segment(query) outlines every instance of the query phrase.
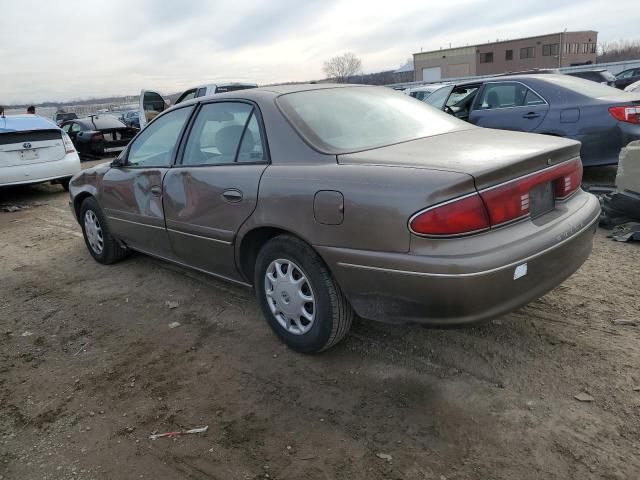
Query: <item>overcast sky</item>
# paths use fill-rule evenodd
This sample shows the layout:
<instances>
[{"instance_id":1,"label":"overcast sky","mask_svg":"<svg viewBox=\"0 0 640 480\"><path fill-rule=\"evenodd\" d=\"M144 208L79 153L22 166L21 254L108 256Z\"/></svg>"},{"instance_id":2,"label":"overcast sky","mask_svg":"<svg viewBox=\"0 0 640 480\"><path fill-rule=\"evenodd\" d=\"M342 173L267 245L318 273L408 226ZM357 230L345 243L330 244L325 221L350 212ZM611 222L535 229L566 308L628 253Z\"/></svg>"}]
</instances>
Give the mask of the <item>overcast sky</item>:
<instances>
[{"instance_id":1,"label":"overcast sky","mask_svg":"<svg viewBox=\"0 0 640 480\"><path fill-rule=\"evenodd\" d=\"M351 51L362 59L364 72L372 72L397 68L416 51L455 46L568 30L598 30L600 41L639 37L640 11L638 0L524 1L511 0L430 2L423 0L384 1L326 0L223 0L111 0L107 1L77 0L0 0L0 104L66 100L121 94L135 94L142 88L172 93L200 84L223 80L256 82L260 84L323 78L322 63L333 55Z\"/></svg>"}]
</instances>

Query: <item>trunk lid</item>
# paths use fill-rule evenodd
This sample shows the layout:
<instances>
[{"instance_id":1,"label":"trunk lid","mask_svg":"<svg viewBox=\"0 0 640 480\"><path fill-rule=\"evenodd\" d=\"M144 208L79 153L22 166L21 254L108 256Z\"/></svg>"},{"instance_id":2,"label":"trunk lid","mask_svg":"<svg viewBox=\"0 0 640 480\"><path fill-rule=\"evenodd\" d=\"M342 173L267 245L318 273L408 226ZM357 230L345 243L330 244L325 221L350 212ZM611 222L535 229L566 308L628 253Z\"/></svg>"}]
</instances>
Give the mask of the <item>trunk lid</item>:
<instances>
[{"instance_id":1,"label":"trunk lid","mask_svg":"<svg viewBox=\"0 0 640 480\"><path fill-rule=\"evenodd\" d=\"M365 151L338 155L338 163L343 164L363 164L418 168L464 173L473 176L479 190L528 174L579 156L580 150L580 142L551 136L480 128L471 128Z\"/></svg>"},{"instance_id":2,"label":"trunk lid","mask_svg":"<svg viewBox=\"0 0 640 480\"><path fill-rule=\"evenodd\" d=\"M58 129L48 129L44 130L22 131L10 131L0 132L0 167L5 167L34 164L55 161L64 158L65 154L65 148L63 143L61 131Z\"/></svg>"}]
</instances>

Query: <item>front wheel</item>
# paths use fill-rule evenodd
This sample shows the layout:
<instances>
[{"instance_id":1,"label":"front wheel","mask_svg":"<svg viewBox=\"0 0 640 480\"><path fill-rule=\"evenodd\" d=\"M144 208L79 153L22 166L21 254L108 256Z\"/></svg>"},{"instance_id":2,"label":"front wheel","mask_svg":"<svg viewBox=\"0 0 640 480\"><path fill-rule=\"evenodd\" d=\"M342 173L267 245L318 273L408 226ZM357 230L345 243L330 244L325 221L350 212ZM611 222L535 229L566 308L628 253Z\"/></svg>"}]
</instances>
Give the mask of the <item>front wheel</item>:
<instances>
[{"instance_id":1,"label":"front wheel","mask_svg":"<svg viewBox=\"0 0 640 480\"><path fill-rule=\"evenodd\" d=\"M86 245L90 253L96 261L105 264L111 264L121 260L128 255L128 251L122 247L115 237L111 234L104 215L96 200L90 196L82 204L80 211L80 221Z\"/></svg>"},{"instance_id":2,"label":"front wheel","mask_svg":"<svg viewBox=\"0 0 640 480\"><path fill-rule=\"evenodd\" d=\"M269 241L262 249L257 257L254 282L257 299L270 326L282 341L294 350L303 353L315 353L328 349L344 338L352 323L353 312L345 296L322 260L312 248L300 239L289 235L281 235Z\"/></svg>"}]
</instances>

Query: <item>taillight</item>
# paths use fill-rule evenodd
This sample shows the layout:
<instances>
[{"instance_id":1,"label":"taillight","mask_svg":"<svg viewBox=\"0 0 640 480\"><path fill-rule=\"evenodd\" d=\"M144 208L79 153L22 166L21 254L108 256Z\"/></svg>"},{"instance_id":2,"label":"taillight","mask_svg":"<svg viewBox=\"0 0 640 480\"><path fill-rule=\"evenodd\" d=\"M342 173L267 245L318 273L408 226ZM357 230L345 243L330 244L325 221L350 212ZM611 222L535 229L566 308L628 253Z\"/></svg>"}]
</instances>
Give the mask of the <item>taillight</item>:
<instances>
[{"instance_id":1,"label":"taillight","mask_svg":"<svg viewBox=\"0 0 640 480\"><path fill-rule=\"evenodd\" d=\"M65 150L65 154L71 153L75 152L75 148L72 141L71 140L67 133L63 131L62 134L63 143Z\"/></svg>"},{"instance_id":2,"label":"taillight","mask_svg":"<svg viewBox=\"0 0 640 480\"><path fill-rule=\"evenodd\" d=\"M411 231L418 234L440 236L470 234L528 217L530 213L530 190L537 186L548 182L552 182L555 199L559 201L567 198L581 186L583 168L580 159L577 159L483 190L478 193L465 196L425 210L413 216L410 220Z\"/></svg>"},{"instance_id":3,"label":"taillight","mask_svg":"<svg viewBox=\"0 0 640 480\"><path fill-rule=\"evenodd\" d=\"M98 132L99 133L94 133L91 137L91 141L93 142L102 141L104 140L104 136L102 133Z\"/></svg>"},{"instance_id":4,"label":"taillight","mask_svg":"<svg viewBox=\"0 0 640 480\"><path fill-rule=\"evenodd\" d=\"M487 229L490 227L488 215L480 196L476 193L457 200L451 201L423 211L415 215L410 221L411 230L415 233L426 235L456 235L475 232Z\"/></svg>"},{"instance_id":5,"label":"taillight","mask_svg":"<svg viewBox=\"0 0 640 480\"><path fill-rule=\"evenodd\" d=\"M635 124L640 124L640 107L636 106L617 106L615 107L611 107L608 109L610 114L619 121Z\"/></svg>"},{"instance_id":6,"label":"taillight","mask_svg":"<svg viewBox=\"0 0 640 480\"><path fill-rule=\"evenodd\" d=\"M583 174L583 166L581 160L577 160L569 162L569 164L563 165L558 169L562 176L554 181L554 186L555 196L557 200L563 200L575 192L581 185Z\"/></svg>"}]
</instances>

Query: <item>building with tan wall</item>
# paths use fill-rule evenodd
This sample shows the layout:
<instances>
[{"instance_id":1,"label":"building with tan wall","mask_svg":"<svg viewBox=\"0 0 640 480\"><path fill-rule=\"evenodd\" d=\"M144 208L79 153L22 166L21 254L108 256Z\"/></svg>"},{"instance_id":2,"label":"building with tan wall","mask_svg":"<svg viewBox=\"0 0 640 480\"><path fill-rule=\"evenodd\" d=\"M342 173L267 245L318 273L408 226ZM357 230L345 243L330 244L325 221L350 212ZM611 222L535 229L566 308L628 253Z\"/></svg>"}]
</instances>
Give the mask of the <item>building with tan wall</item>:
<instances>
[{"instance_id":1,"label":"building with tan wall","mask_svg":"<svg viewBox=\"0 0 640 480\"><path fill-rule=\"evenodd\" d=\"M578 32L564 32L512 40L494 42L485 44L418 53L414 53L414 73L416 81L437 81L441 79L479 75L489 75L533 69L547 69L575 65L595 63L597 54L597 31L580 31Z\"/></svg>"}]
</instances>

